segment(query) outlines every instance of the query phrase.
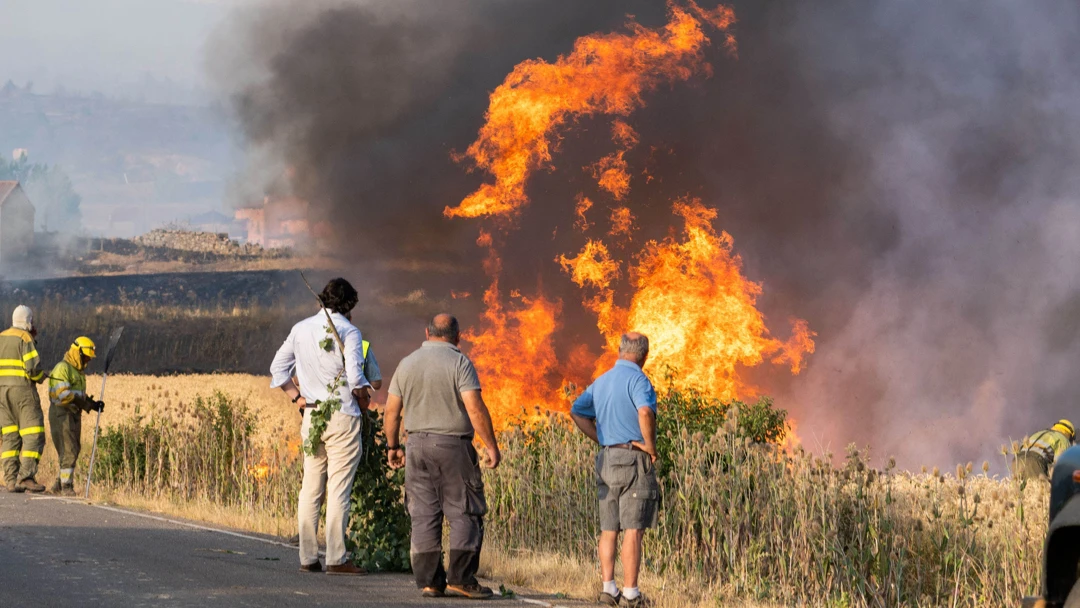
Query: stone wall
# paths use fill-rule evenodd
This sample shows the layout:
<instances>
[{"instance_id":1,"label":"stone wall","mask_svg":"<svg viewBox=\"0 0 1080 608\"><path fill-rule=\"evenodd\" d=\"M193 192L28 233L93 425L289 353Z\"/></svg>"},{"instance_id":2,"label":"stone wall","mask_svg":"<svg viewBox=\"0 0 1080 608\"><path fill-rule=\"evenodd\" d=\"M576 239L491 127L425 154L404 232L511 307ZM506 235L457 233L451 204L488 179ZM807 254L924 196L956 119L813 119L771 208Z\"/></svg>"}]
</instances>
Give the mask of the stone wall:
<instances>
[{"instance_id":1,"label":"stone wall","mask_svg":"<svg viewBox=\"0 0 1080 608\"><path fill-rule=\"evenodd\" d=\"M251 243L240 244L232 240L224 233L216 233L175 230L157 229L133 239L136 244L149 248L159 248L206 253L224 256L262 256L268 253L263 247Z\"/></svg>"}]
</instances>

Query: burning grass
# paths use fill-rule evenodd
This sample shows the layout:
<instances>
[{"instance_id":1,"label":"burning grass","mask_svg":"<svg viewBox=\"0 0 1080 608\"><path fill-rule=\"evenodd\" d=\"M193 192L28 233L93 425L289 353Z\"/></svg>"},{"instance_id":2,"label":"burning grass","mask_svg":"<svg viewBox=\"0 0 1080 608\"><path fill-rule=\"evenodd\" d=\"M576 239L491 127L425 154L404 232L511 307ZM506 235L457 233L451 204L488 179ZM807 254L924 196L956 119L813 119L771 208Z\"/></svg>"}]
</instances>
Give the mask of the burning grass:
<instances>
[{"instance_id":1,"label":"burning grass","mask_svg":"<svg viewBox=\"0 0 1080 608\"><path fill-rule=\"evenodd\" d=\"M644 587L663 606L809 605L814 606L1004 606L1037 589L1042 540L1046 527L1047 488L1042 482L1025 485L988 476L989 465L911 472L872 468L865 453L851 448L837 467L829 455L814 456L797 449L791 453L749 439L775 430L777 411L762 403L727 409L695 392L667 390L661 403L662 499L660 526L646 537ZM118 376L102 423L112 428L113 445L102 453L125 454L120 462L102 467L94 495L114 502L271 534L288 535L295 531L295 499L300 475L293 442L298 442L298 420L291 405L258 376L221 375L160 378ZM599 576L595 560L596 510L592 446L555 414L548 423L504 434L504 465L486 475L490 511L483 573L510 583L581 597L593 596ZM41 479L55 475L55 453L49 445ZM93 418L85 417L84 440L89 444ZM78 473L85 474L85 450ZM233 397L213 395L221 389Z\"/></svg>"}]
</instances>

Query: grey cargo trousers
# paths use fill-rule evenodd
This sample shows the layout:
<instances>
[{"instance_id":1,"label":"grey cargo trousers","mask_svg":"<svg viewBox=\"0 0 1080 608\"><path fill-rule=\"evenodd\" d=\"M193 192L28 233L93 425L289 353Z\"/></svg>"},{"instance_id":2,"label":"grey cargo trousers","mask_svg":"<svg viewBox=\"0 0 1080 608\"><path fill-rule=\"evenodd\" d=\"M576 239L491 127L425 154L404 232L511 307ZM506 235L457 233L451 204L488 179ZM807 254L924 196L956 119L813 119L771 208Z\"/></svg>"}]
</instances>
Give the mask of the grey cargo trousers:
<instances>
[{"instance_id":1,"label":"grey cargo trousers","mask_svg":"<svg viewBox=\"0 0 1080 608\"><path fill-rule=\"evenodd\" d=\"M431 587L442 589L448 584L457 585L475 584L484 532L483 516L487 511L484 488L476 451L470 438L418 432L408 434L406 454L405 482L406 502L411 521L411 562L418 588ZM449 569L444 569L442 555L442 528L444 516L450 526Z\"/></svg>"}]
</instances>

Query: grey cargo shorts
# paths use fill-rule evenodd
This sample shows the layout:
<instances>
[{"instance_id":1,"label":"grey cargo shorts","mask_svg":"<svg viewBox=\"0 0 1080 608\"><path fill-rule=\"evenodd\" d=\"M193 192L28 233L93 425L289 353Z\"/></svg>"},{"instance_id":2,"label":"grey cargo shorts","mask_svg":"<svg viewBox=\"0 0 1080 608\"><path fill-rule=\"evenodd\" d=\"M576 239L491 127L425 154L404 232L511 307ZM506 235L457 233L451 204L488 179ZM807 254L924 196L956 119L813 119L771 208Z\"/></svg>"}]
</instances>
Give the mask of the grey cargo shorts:
<instances>
[{"instance_id":1,"label":"grey cargo shorts","mask_svg":"<svg viewBox=\"0 0 1080 608\"><path fill-rule=\"evenodd\" d=\"M649 455L641 451L617 447L606 447L597 455L595 466L599 499L601 531L635 530L655 527L657 523L659 492L655 468Z\"/></svg>"}]
</instances>

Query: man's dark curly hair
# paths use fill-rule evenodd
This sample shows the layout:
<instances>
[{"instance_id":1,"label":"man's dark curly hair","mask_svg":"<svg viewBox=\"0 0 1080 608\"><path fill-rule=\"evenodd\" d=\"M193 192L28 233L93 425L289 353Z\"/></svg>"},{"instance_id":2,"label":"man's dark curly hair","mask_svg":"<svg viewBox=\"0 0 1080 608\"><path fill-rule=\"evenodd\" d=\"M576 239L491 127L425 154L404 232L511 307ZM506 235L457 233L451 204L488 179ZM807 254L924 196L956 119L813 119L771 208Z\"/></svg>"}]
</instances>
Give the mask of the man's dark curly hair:
<instances>
[{"instance_id":1,"label":"man's dark curly hair","mask_svg":"<svg viewBox=\"0 0 1080 608\"><path fill-rule=\"evenodd\" d=\"M358 293L348 281L341 277L330 280L324 288L319 296L319 300L323 306L332 312L336 312L343 315L347 315L358 303Z\"/></svg>"}]
</instances>

